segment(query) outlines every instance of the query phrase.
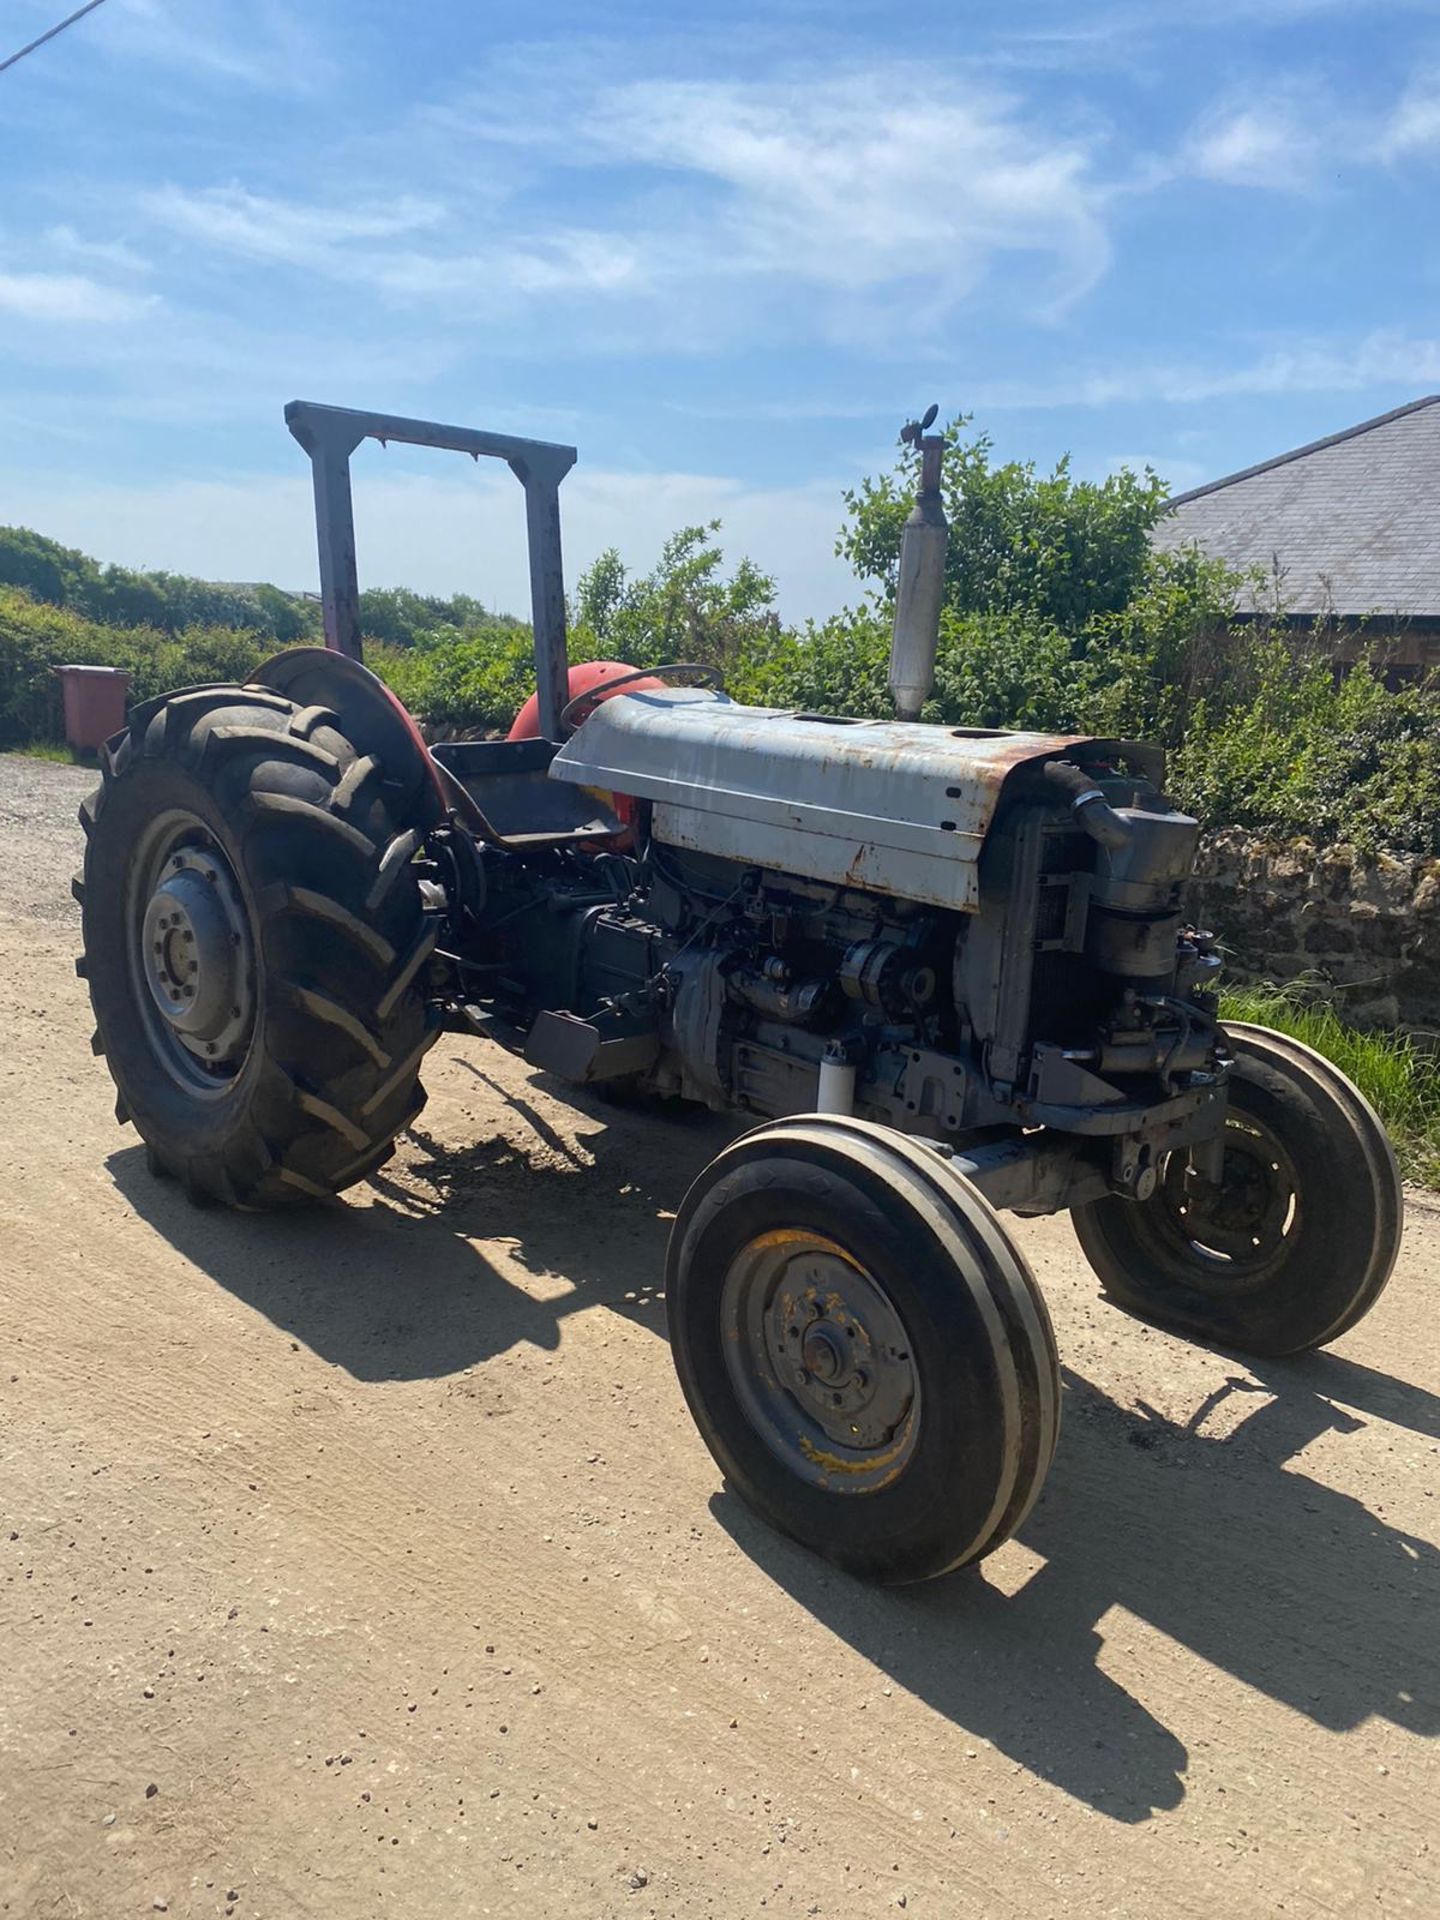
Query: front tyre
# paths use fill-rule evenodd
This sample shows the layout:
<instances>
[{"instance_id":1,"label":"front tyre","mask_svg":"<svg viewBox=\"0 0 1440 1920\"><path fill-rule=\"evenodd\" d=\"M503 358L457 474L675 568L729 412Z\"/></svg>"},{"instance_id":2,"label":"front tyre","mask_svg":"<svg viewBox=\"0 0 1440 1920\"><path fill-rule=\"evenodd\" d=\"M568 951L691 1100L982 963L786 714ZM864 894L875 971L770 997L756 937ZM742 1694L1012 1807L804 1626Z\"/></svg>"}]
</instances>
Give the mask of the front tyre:
<instances>
[{"instance_id":1,"label":"front tyre","mask_svg":"<svg viewBox=\"0 0 1440 1920\"><path fill-rule=\"evenodd\" d=\"M1060 1396L1058 1360L1044 1304L1021 1255L982 1196L933 1149L877 1125L811 1114L762 1126L725 1149L696 1180L676 1217L667 1260L667 1301L675 1363L687 1402L705 1443L735 1490L772 1525L854 1574L896 1582L929 1578L992 1551L1019 1526L1038 1493L1056 1444Z\"/></svg>"},{"instance_id":2,"label":"front tyre","mask_svg":"<svg viewBox=\"0 0 1440 1920\"><path fill-rule=\"evenodd\" d=\"M156 1171L178 1177L196 1202L262 1207L337 1193L377 1167L423 1104L419 1066L438 1029L426 1002L425 973L437 926L425 916L411 859L420 837L394 814L379 759L357 751L327 708L300 706L260 687L208 687L145 704L103 754L101 787L80 809L87 838L81 897L85 952L81 961L97 1023L95 1041L117 1085L117 1118L134 1120Z\"/></svg>"},{"instance_id":3,"label":"front tyre","mask_svg":"<svg viewBox=\"0 0 1440 1920\"><path fill-rule=\"evenodd\" d=\"M1390 1276L1400 1244L1404 1203L1395 1158L1382 1124L1363 1096L1328 1060L1288 1036L1245 1023L1225 1024L1232 1054L1222 1180L1216 1185L1187 1180L1185 1154L1170 1155L1149 1200L1109 1197L1074 1209L1072 1217L1081 1246L1111 1302L1142 1319L1207 1343L1266 1356L1281 1356L1322 1346L1349 1330L1374 1305Z\"/></svg>"}]
</instances>

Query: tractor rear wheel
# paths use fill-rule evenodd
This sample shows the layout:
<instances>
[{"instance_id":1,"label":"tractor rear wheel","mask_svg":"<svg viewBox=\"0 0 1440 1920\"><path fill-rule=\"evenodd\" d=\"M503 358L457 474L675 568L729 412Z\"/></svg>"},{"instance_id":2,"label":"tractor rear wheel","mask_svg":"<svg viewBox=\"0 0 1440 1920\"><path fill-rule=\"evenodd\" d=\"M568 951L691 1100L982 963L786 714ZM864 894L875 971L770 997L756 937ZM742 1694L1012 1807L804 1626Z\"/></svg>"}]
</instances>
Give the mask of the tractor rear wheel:
<instances>
[{"instance_id":1,"label":"tractor rear wheel","mask_svg":"<svg viewBox=\"0 0 1440 1920\"><path fill-rule=\"evenodd\" d=\"M1374 1305L1390 1276L1402 1237L1403 1199L1393 1151L1379 1118L1355 1086L1326 1059L1288 1036L1245 1023L1225 1024L1232 1055L1222 1178L1218 1185L1187 1180L1186 1155L1174 1153L1161 1165L1154 1193L1143 1202L1113 1196L1073 1209L1072 1218L1082 1249L1112 1302L1138 1317L1203 1342L1271 1357L1317 1348L1341 1336Z\"/></svg>"},{"instance_id":2,"label":"tractor rear wheel","mask_svg":"<svg viewBox=\"0 0 1440 1920\"><path fill-rule=\"evenodd\" d=\"M103 752L101 786L80 810L87 839L81 898L85 953L76 966L88 982L97 1028L94 1042L117 1084L117 1118L135 1122L156 1172L178 1177L196 1202L264 1207L335 1194L377 1168L423 1104L419 1066L437 1031L424 980L438 924L425 916L412 860L420 836L394 815L379 758L356 750L329 709L300 706L262 687L206 687L143 705Z\"/></svg>"},{"instance_id":3,"label":"tractor rear wheel","mask_svg":"<svg viewBox=\"0 0 1440 1920\"><path fill-rule=\"evenodd\" d=\"M724 1150L694 1183L676 1218L667 1261L667 1300L676 1370L699 1431L730 1484L771 1524L850 1572L895 1583L932 1577L993 1551L1019 1526L1040 1490L1059 1433L1059 1363L1046 1309L1024 1260L984 1197L935 1150L880 1126L833 1116L807 1115L762 1126Z\"/></svg>"}]
</instances>

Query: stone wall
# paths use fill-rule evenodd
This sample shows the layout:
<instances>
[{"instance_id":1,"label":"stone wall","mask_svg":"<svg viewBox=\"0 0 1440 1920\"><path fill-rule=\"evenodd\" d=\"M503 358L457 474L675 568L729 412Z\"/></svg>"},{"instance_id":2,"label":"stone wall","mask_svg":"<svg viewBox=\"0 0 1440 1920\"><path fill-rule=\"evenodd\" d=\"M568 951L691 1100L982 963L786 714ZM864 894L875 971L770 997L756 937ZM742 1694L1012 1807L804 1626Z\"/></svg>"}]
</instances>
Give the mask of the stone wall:
<instances>
[{"instance_id":1,"label":"stone wall","mask_svg":"<svg viewBox=\"0 0 1440 1920\"><path fill-rule=\"evenodd\" d=\"M1440 1028L1440 860L1363 859L1348 847L1262 840L1236 828L1210 834L1202 843L1188 908L1192 918L1220 935L1230 978L1286 981L1310 972L1340 987L1338 1008L1354 1025Z\"/></svg>"}]
</instances>

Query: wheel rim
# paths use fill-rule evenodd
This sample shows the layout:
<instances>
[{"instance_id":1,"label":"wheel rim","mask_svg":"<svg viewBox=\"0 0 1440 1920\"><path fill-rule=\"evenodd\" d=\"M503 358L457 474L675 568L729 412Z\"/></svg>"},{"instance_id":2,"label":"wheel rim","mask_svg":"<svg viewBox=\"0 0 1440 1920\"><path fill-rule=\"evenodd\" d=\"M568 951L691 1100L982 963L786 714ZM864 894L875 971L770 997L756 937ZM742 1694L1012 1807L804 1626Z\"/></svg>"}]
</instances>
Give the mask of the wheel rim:
<instances>
[{"instance_id":1,"label":"wheel rim","mask_svg":"<svg viewBox=\"0 0 1440 1920\"><path fill-rule=\"evenodd\" d=\"M134 997L156 1056L171 1078L188 1093L208 1098L222 1098L246 1063L256 1022L254 946L249 915L233 866L204 824L195 816L177 809L153 821L132 862L126 908Z\"/></svg>"},{"instance_id":2,"label":"wheel rim","mask_svg":"<svg viewBox=\"0 0 1440 1920\"><path fill-rule=\"evenodd\" d=\"M920 1386L903 1320L883 1286L835 1243L803 1229L768 1232L749 1241L730 1262L721 1290L722 1341L729 1377L751 1426L789 1470L810 1483L849 1495L873 1492L894 1481L914 1451L919 1427Z\"/></svg>"},{"instance_id":3,"label":"wheel rim","mask_svg":"<svg viewBox=\"0 0 1440 1920\"><path fill-rule=\"evenodd\" d=\"M1186 1155L1169 1154L1152 1201L1144 1206L1172 1259L1182 1260L1187 1281L1213 1293L1239 1293L1262 1284L1289 1255L1301 1226L1302 1183L1292 1159L1276 1135L1253 1117L1232 1114L1225 1129L1222 1179L1218 1184L1188 1182Z\"/></svg>"}]
</instances>

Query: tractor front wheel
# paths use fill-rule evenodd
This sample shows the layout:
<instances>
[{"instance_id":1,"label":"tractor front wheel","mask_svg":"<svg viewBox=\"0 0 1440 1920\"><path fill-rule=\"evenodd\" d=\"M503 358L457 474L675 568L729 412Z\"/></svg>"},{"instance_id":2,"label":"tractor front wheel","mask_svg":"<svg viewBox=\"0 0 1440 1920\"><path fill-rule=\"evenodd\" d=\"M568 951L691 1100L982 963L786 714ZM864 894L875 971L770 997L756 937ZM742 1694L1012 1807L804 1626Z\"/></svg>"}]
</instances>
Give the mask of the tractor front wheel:
<instances>
[{"instance_id":1,"label":"tractor front wheel","mask_svg":"<svg viewBox=\"0 0 1440 1920\"><path fill-rule=\"evenodd\" d=\"M679 1381L701 1434L732 1487L769 1523L852 1573L893 1582L927 1579L993 1551L1018 1527L1037 1495L1056 1445L1060 1396L1058 1360L1046 1310L1023 1258L983 1196L933 1149L879 1126L835 1116L809 1115L761 1126L724 1150L696 1180L677 1215L667 1261L667 1305Z\"/></svg>"},{"instance_id":2,"label":"tractor front wheel","mask_svg":"<svg viewBox=\"0 0 1440 1920\"><path fill-rule=\"evenodd\" d=\"M97 1025L94 1048L104 1054L117 1087L117 1117L137 1125L156 1172L177 1177L196 1202L262 1207L336 1193L376 1168L423 1104L419 1066L437 1031L424 991L436 924L425 916L412 860L420 836L395 817L379 758L356 750L329 709L299 706L261 687L209 687L146 704L104 752L101 786L80 811L88 843L80 882L85 952L78 966L88 983Z\"/></svg>"},{"instance_id":3,"label":"tractor front wheel","mask_svg":"<svg viewBox=\"0 0 1440 1920\"><path fill-rule=\"evenodd\" d=\"M1281 1356L1317 1347L1338 1338L1374 1306L1393 1268L1402 1233L1403 1201L1394 1155L1381 1122L1356 1087L1325 1058L1287 1036L1245 1023L1227 1023L1225 1030L1234 1059L1229 1078L1222 1176L1217 1184L1190 1177L1183 1152L1168 1156L1151 1197L1141 1202L1111 1196L1074 1209L1072 1217L1080 1245L1111 1301L1136 1316L1200 1341L1266 1356Z\"/></svg>"}]
</instances>

